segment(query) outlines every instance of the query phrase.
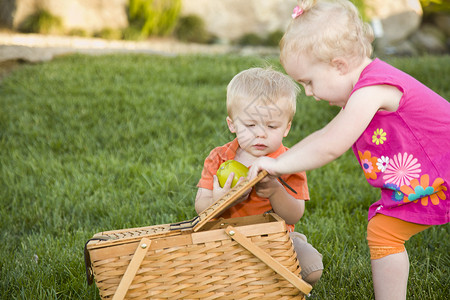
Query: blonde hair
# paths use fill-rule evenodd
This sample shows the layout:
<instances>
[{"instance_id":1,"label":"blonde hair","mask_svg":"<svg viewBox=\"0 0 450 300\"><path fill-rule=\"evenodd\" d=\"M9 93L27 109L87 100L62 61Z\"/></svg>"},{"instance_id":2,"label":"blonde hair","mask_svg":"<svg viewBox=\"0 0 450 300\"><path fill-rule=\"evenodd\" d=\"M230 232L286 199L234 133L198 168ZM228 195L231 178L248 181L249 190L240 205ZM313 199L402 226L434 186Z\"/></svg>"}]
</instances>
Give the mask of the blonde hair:
<instances>
[{"instance_id":1,"label":"blonde hair","mask_svg":"<svg viewBox=\"0 0 450 300\"><path fill-rule=\"evenodd\" d=\"M322 62L329 63L335 58L349 58L358 63L363 59L372 55L372 43L374 39L373 31L369 25L363 22L356 7L349 0L298 0L299 8L303 9L303 13L294 19L290 24L280 43L281 54L280 59L282 64L286 61L286 57L293 52L302 53L309 53L315 58Z\"/></svg>"},{"instance_id":2,"label":"blonde hair","mask_svg":"<svg viewBox=\"0 0 450 300\"><path fill-rule=\"evenodd\" d=\"M250 68L239 73L231 80L227 87L227 111L229 116L233 119L233 111L239 108L244 108L254 104L273 105L280 107L289 116L289 122L292 121L296 111L296 98L299 92L299 86L288 76L271 68Z\"/></svg>"}]
</instances>

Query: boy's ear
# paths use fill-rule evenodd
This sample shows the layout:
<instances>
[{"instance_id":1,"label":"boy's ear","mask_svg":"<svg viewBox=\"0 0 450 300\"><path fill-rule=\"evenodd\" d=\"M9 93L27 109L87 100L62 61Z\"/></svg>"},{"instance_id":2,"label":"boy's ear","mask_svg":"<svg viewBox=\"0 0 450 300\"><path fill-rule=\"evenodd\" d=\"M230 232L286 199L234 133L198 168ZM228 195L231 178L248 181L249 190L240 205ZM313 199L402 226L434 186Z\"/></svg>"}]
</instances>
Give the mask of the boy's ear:
<instances>
[{"instance_id":1,"label":"boy's ear","mask_svg":"<svg viewBox=\"0 0 450 300\"><path fill-rule=\"evenodd\" d=\"M291 128L291 126L292 122L289 122L285 131L283 137L286 137L288 134Z\"/></svg>"},{"instance_id":2,"label":"boy's ear","mask_svg":"<svg viewBox=\"0 0 450 300\"><path fill-rule=\"evenodd\" d=\"M228 115L226 119L228 127L231 133L236 133L235 127L232 119L231 119Z\"/></svg>"},{"instance_id":3,"label":"boy's ear","mask_svg":"<svg viewBox=\"0 0 450 300\"><path fill-rule=\"evenodd\" d=\"M338 70L338 72L342 75L344 75L348 73L349 71L349 65L347 60L343 58L335 58L331 61L331 65Z\"/></svg>"}]
</instances>

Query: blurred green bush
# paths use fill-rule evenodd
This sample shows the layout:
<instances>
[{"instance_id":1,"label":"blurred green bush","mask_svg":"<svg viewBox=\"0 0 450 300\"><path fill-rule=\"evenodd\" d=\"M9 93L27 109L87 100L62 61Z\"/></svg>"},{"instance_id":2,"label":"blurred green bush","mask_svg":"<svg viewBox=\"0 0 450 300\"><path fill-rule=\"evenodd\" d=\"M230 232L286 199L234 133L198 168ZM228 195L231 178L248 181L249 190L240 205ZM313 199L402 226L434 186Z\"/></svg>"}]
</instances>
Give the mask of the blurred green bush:
<instances>
[{"instance_id":1,"label":"blurred green bush","mask_svg":"<svg viewBox=\"0 0 450 300\"><path fill-rule=\"evenodd\" d=\"M124 28L122 31L122 38L125 40L133 41L137 41L144 40L146 37L142 35L140 29L137 29L139 28L129 26L129 27Z\"/></svg>"},{"instance_id":2,"label":"blurred green bush","mask_svg":"<svg viewBox=\"0 0 450 300\"><path fill-rule=\"evenodd\" d=\"M91 36L90 35L85 29L81 28L72 28L67 34L70 36L87 37Z\"/></svg>"},{"instance_id":3,"label":"blurred green bush","mask_svg":"<svg viewBox=\"0 0 450 300\"><path fill-rule=\"evenodd\" d=\"M181 7L181 0L130 0L129 5L128 14L131 27L139 28L141 35L146 36L155 35L162 36L171 34L177 22Z\"/></svg>"},{"instance_id":4,"label":"blurred green bush","mask_svg":"<svg viewBox=\"0 0 450 300\"><path fill-rule=\"evenodd\" d=\"M274 31L269 33L264 37L255 33L249 33L245 34L235 42L239 45L248 46L266 46L277 47L284 33L284 32L280 30L276 30Z\"/></svg>"},{"instance_id":5,"label":"blurred green bush","mask_svg":"<svg viewBox=\"0 0 450 300\"><path fill-rule=\"evenodd\" d=\"M184 42L203 43L209 43L213 37L206 31L205 24L202 18L196 15L188 15L179 18L178 22L174 31L176 38Z\"/></svg>"},{"instance_id":6,"label":"blurred green bush","mask_svg":"<svg viewBox=\"0 0 450 300\"><path fill-rule=\"evenodd\" d=\"M122 30L118 29L116 29L105 27L107 28L104 28L98 32L95 33L94 36L97 37L109 40L119 40L123 38Z\"/></svg>"},{"instance_id":7,"label":"blurred green bush","mask_svg":"<svg viewBox=\"0 0 450 300\"><path fill-rule=\"evenodd\" d=\"M19 29L21 32L30 33L53 34L60 34L64 33L63 22L61 18L52 14L48 11L44 9L39 9L37 12L29 16L20 24Z\"/></svg>"},{"instance_id":8,"label":"blurred green bush","mask_svg":"<svg viewBox=\"0 0 450 300\"><path fill-rule=\"evenodd\" d=\"M424 13L425 16L430 14L435 13L441 12L450 13L450 1L446 0L420 0Z\"/></svg>"},{"instance_id":9,"label":"blurred green bush","mask_svg":"<svg viewBox=\"0 0 450 300\"><path fill-rule=\"evenodd\" d=\"M274 31L269 33L265 40L265 45L268 46L279 46L279 43L284 34L284 32L280 30L276 30Z\"/></svg>"},{"instance_id":10,"label":"blurred green bush","mask_svg":"<svg viewBox=\"0 0 450 300\"><path fill-rule=\"evenodd\" d=\"M246 46L256 46L263 45L264 43L264 39L259 35L255 33L247 33L237 40L237 44L239 45Z\"/></svg>"}]
</instances>

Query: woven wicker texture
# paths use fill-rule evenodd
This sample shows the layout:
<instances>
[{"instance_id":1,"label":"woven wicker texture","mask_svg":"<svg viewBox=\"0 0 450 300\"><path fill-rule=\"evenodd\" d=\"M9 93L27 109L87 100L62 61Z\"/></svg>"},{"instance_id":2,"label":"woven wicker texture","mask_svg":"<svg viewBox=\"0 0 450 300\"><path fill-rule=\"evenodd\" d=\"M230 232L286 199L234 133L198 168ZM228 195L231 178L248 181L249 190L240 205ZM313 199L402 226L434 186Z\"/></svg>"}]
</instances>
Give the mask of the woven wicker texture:
<instances>
[{"instance_id":1,"label":"woven wicker texture","mask_svg":"<svg viewBox=\"0 0 450 300\"><path fill-rule=\"evenodd\" d=\"M126 295L126 299L253 299L257 298L274 299L303 299L303 295L287 281L248 251L234 241L229 239L156 250L149 250L143 260ZM111 299L115 292L134 254L134 250L125 255L113 256L92 262L97 286L103 299ZM251 241L273 257L292 272L299 276L300 269L289 236L286 232L250 237Z\"/></svg>"},{"instance_id":2,"label":"woven wicker texture","mask_svg":"<svg viewBox=\"0 0 450 300\"><path fill-rule=\"evenodd\" d=\"M98 234L102 236L107 237L112 240L121 239L134 238L139 236L143 236L154 235L162 233L166 233L170 231L170 224L164 224L162 225L157 225L145 227L129 229L123 230L109 231Z\"/></svg>"}]
</instances>

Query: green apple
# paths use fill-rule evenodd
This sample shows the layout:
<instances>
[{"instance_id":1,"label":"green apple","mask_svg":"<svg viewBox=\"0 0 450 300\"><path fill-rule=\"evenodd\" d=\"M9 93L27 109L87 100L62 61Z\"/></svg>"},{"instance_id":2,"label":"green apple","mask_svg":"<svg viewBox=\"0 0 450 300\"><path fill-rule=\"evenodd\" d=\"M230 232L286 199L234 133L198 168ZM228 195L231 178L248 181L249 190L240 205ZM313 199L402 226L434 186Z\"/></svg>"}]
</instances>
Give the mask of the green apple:
<instances>
[{"instance_id":1,"label":"green apple","mask_svg":"<svg viewBox=\"0 0 450 300\"><path fill-rule=\"evenodd\" d=\"M249 169L246 166L239 162L234 160L228 160L221 164L216 174L218 178L220 186L223 187L229 176L232 171L234 173L234 177L231 186L233 188L241 177L246 177L248 173Z\"/></svg>"}]
</instances>

